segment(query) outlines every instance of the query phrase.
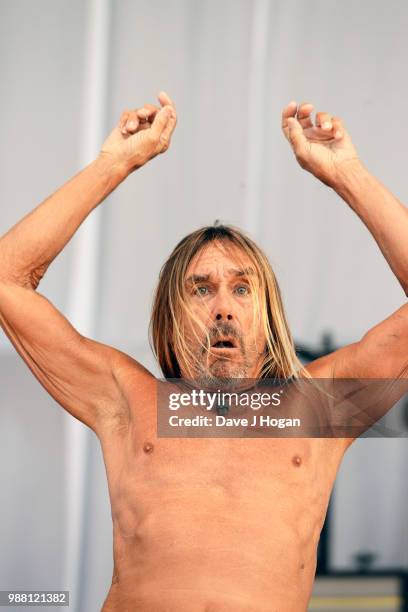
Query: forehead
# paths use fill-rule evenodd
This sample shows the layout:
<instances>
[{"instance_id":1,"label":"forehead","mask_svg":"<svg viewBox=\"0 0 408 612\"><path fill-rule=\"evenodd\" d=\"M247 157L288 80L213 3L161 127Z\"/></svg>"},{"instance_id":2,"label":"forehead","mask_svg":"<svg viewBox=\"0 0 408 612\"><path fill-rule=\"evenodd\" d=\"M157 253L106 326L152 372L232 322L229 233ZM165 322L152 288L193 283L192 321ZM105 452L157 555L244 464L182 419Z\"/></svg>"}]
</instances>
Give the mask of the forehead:
<instances>
[{"instance_id":1,"label":"forehead","mask_svg":"<svg viewBox=\"0 0 408 612\"><path fill-rule=\"evenodd\" d=\"M192 259L187 269L186 278L193 274L200 275L223 276L229 276L236 275L238 271L250 271L255 272L253 263L249 256L239 247L228 241L224 242L212 242L204 246Z\"/></svg>"}]
</instances>

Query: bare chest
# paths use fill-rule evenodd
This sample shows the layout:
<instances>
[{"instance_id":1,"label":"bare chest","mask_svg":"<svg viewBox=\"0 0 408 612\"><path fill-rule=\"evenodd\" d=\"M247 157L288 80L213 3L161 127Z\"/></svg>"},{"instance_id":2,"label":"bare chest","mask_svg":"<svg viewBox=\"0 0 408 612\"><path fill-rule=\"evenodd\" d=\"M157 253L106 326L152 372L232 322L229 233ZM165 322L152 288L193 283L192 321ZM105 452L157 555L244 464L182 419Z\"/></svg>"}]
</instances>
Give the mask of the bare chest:
<instances>
[{"instance_id":1,"label":"bare chest","mask_svg":"<svg viewBox=\"0 0 408 612\"><path fill-rule=\"evenodd\" d=\"M245 523L249 516L258 518L291 514L293 519L312 514L318 523L323 521L334 480L342 455L341 441L335 439L281 438L251 439L229 438L157 438L153 423L140 423L132 428L114 445L104 450L113 515L127 529L131 529L147 516L164 512L162 520L194 516L198 519L210 515L238 515Z\"/></svg>"}]
</instances>

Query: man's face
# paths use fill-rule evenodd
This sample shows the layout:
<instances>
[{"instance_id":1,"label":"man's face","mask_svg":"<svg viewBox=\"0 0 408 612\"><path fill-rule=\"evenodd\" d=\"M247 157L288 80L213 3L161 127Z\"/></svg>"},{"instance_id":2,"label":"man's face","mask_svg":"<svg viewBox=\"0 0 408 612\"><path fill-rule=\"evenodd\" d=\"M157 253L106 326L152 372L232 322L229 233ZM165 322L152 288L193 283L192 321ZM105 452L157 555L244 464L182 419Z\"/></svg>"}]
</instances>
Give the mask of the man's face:
<instances>
[{"instance_id":1,"label":"man's face","mask_svg":"<svg viewBox=\"0 0 408 612\"><path fill-rule=\"evenodd\" d=\"M266 339L259 315L253 318L255 305L249 282L250 277L257 283L249 258L237 247L230 242L222 243L211 242L194 257L188 268L185 281L186 297L189 308L202 324L203 328L193 320L185 321L186 341L190 349L194 354L199 364L194 376L199 379L259 378L259 366L265 353ZM205 330L209 333L211 346L208 347ZM181 363L181 375L186 376ZM198 337L194 336L194 329Z\"/></svg>"}]
</instances>

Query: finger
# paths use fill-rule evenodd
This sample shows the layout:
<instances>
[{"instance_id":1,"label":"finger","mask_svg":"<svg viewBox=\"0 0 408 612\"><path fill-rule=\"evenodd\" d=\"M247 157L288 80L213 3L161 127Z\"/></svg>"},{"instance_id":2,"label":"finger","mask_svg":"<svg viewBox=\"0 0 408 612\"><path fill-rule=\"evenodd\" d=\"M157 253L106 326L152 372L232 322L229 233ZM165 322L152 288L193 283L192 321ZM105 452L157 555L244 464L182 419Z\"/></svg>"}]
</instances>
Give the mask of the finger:
<instances>
[{"instance_id":1,"label":"finger","mask_svg":"<svg viewBox=\"0 0 408 612\"><path fill-rule=\"evenodd\" d=\"M153 104L145 104L143 108L146 110L147 116L150 121L152 121L160 110L160 107Z\"/></svg>"},{"instance_id":2,"label":"finger","mask_svg":"<svg viewBox=\"0 0 408 612\"><path fill-rule=\"evenodd\" d=\"M330 131L332 128L332 119L331 115L325 112L320 112L316 113L316 126L319 127L324 130Z\"/></svg>"},{"instance_id":3,"label":"finger","mask_svg":"<svg viewBox=\"0 0 408 612\"><path fill-rule=\"evenodd\" d=\"M174 107L175 109L175 106L172 100L168 94L164 91L160 91L158 95L158 99L162 107L163 106L169 105Z\"/></svg>"},{"instance_id":4,"label":"finger","mask_svg":"<svg viewBox=\"0 0 408 612\"><path fill-rule=\"evenodd\" d=\"M288 123L288 138L290 142L295 153L296 157L301 158L305 152L306 146L307 141L304 135L303 129L298 120L294 117L288 117L287 121Z\"/></svg>"},{"instance_id":5,"label":"finger","mask_svg":"<svg viewBox=\"0 0 408 612\"><path fill-rule=\"evenodd\" d=\"M341 139L345 134L345 130L342 121L340 117L333 117L332 119L333 131L334 138L339 139Z\"/></svg>"},{"instance_id":6,"label":"finger","mask_svg":"<svg viewBox=\"0 0 408 612\"><path fill-rule=\"evenodd\" d=\"M174 111L171 106L166 105L158 112L152 124L152 130L155 134L160 135L167 124L170 116L174 114Z\"/></svg>"},{"instance_id":7,"label":"finger","mask_svg":"<svg viewBox=\"0 0 408 612\"><path fill-rule=\"evenodd\" d=\"M139 120L143 121L147 121L149 117L149 111L143 107L143 108L136 110Z\"/></svg>"},{"instance_id":8,"label":"finger","mask_svg":"<svg viewBox=\"0 0 408 612\"><path fill-rule=\"evenodd\" d=\"M313 122L311 116L311 114L314 108L313 104L309 103L302 103L299 107L297 113L297 118L302 127L305 128L313 127Z\"/></svg>"},{"instance_id":9,"label":"finger","mask_svg":"<svg viewBox=\"0 0 408 612\"><path fill-rule=\"evenodd\" d=\"M169 147L169 138L176 122L176 115L172 106L166 104L156 116L151 128L152 135L158 142L158 151L163 152Z\"/></svg>"},{"instance_id":10,"label":"finger","mask_svg":"<svg viewBox=\"0 0 408 612\"><path fill-rule=\"evenodd\" d=\"M126 110L122 112L118 125L119 129L122 131L125 125L129 115L130 110Z\"/></svg>"},{"instance_id":11,"label":"finger","mask_svg":"<svg viewBox=\"0 0 408 612\"><path fill-rule=\"evenodd\" d=\"M139 118L136 111L130 111L129 110L127 119L124 126L123 125L122 133L126 134L127 133L133 134L134 133L138 130L139 124L140 123Z\"/></svg>"},{"instance_id":12,"label":"finger","mask_svg":"<svg viewBox=\"0 0 408 612\"><path fill-rule=\"evenodd\" d=\"M285 132L285 135L288 139L288 128L289 130L288 122L288 118L290 117L294 117L296 114L297 109L297 105L296 101L292 101L283 109L282 114L282 121L281 126L284 132Z\"/></svg>"},{"instance_id":13,"label":"finger","mask_svg":"<svg viewBox=\"0 0 408 612\"><path fill-rule=\"evenodd\" d=\"M160 108L154 105L150 104L145 104L143 108L139 109L138 109L137 113L139 117L149 121L152 122L157 113L160 111Z\"/></svg>"},{"instance_id":14,"label":"finger","mask_svg":"<svg viewBox=\"0 0 408 612\"><path fill-rule=\"evenodd\" d=\"M175 113L174 113L172 114L171 114L167 124L164 128L162 133L161 136L162 142L164 142L167 149L169 145L171 137L177 123L177 117Z\"/></svg>"}]
</instances>

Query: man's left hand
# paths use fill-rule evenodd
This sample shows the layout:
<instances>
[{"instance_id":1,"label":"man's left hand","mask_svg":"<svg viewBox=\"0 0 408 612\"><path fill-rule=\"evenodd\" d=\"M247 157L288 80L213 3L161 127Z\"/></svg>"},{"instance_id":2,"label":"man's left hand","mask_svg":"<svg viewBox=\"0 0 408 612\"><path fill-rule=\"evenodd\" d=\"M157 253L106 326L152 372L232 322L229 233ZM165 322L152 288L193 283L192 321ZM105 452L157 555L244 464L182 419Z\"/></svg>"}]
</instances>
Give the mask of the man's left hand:
<instances>
[{"instance_id":1,"label":"man's left hand","mask_svg":"<svg viewBox=\"0 0 408 612\"><path fill-rule=\"evenodd\" d=\"M298 107L296 102L291 102L282 111L282 129L294 152L297 160L301 167L310 172L321 181L333 188L337 186L344 172L354 164L361 165L357 152L339 117L334 117L325 112L317 112L314 125L311 115L313 108L312 103L303 103Z\"/></svg>"}]
</instances>

